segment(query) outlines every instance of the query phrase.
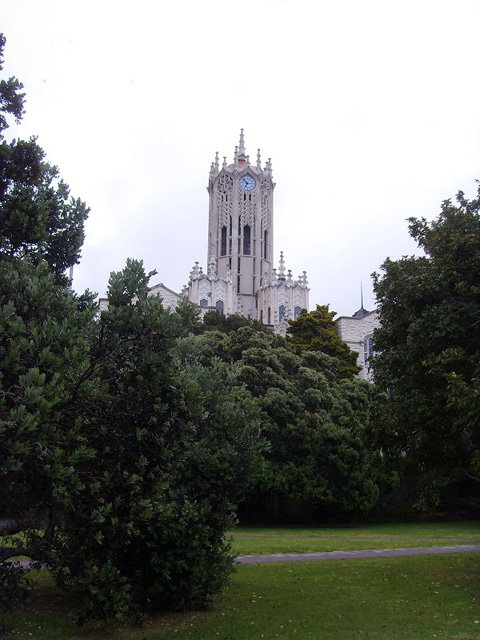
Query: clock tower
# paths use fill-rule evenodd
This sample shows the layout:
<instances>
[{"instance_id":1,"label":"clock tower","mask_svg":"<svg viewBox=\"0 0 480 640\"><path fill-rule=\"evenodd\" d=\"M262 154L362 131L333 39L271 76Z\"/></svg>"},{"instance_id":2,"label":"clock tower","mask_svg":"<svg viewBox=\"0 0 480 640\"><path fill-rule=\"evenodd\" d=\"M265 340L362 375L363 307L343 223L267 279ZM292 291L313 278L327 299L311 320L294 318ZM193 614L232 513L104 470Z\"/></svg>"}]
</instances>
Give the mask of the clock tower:
<instances>
[{"instance_id":1,"label":"clock tower","mask_svg":"<svg viewBox=\"0 0 480 640\"><path fill-rule=\"evenodd\" d=\"M241 129L239 145L235 149L233 164L228 164L225 157L220 168L218 154L211 166L208 185L209 199L209 221L208 254L209 262L215 260L219 278L230 277L235 285L240 311L245 316L256 318L256 292L266 281L272 278L273 204L273 192L275 185L272 180L271 162L270 158L263 169L261 165L260 149L258 150L255 164L251 164L249 156L245 152L244 133Z\"/></svg>"},{"instance_id":2,"label":"clock tower","mask_svg":"<svg viewBox=\"0 0 480 640\"><path fill-rule=\"evenodd\" d=\"M302 308L308 308L308 285L305 272L297 281L292 279L291 271L286 272L282 252L278 272L273 267L273 193L275 186L272 177L272 167L270 158L262 168L260 150L258 150L255 163L251 163L245 149L244 133L242 128L232 163L228 163L225 156L220 167L218 151L211 165L207 189L209 194L208 259L208 270L205 274L197 262L193 268L185 293L191 302L198 304L203 311L215 309L228 315L237 313L258 320L284 334L288 325L286 320L296 318Z\"/></svg>"}]
</instances>

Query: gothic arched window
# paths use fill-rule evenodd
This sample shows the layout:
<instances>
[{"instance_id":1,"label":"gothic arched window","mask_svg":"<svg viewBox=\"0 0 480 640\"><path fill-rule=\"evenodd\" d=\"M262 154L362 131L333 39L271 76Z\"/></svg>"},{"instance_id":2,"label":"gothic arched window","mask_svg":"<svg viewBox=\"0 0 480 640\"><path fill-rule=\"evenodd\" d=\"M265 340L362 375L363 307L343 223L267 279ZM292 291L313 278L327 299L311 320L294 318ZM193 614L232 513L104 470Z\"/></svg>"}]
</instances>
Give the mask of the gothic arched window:
<instances>
[{"instance_id":1,"label":"gothic arched window","mask_svg":"<svg viewBox=\"0 0 480 640\"><path fill-rule=\"evenodd\" d=\"M217 300L215 305L216 307L217 312L222 313L223 313L224 309L224 302L221 300Z\"/></svg>"},{"instance_id":2,"label":"gothic arched window","mask_svg":"<svg viewBox=\"0 0 480 640\"><path fill-rule=\"evenodd\" d=\"M284 318L285 314L285 307L284 305L280 305L279 308L279 322L282 322Z\"/></svg>"},{"instance_id":3,"label":"gothic arched window","mask_svg":"<svg viewBox=\"0 0 480 640\"><path fill-rule=\"evenodd\" d=\"M220 254L221 256L225 256L227 252L227 229L224 225L221 229L221 249Z\"/></svg>"},{"instance_id":4,"label":"gothic arched window","mask_svg":"<svg viewBox=\"0 0 480 640\"><path fill-rule=\"evenodd\" d=\"M267 324L270 325L271 325L271 309L272 308L268 307L267 316L268 319Z\"/></svg>"},{"instance_id":5,"label":"gothic arched window","mask_svg":"<svg viewBox=\"0 0 480 640\"><path fill-rule=\"evenodd\" d=\"M249 225L245 225L243 231L243 254L246 255L250 255L251 251L251 229Z\"/></svg>"},{"instance_id":6,"label":"gothic arched window","mask_svg":"<svg viewBox=\"0 0 480 640\"><path fill-rule=\"evenodd\" d=\"M208 305L208 303L206 299L201 299L200 302L200 307L202 308L206 308Z\"/></svg>"},{"instance_id":7,"label":"gothic arched window","mask_svg":"<svg viewBox=\"0 0 480 640\"><path fill-rule=\"evenodd\" d=\"M301 307L297 306L294 309L294 320L297 320L301 312Z\"/></svg>"}]
</instances>

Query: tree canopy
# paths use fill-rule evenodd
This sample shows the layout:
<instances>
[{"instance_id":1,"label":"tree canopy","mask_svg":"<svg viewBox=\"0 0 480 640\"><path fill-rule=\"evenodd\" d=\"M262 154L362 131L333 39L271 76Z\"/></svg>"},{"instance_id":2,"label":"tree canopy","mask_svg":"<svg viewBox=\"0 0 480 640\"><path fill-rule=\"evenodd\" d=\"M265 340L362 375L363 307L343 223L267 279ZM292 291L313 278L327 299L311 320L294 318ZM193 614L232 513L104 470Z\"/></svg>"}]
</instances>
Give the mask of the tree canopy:
<instances>
[{"instance_id":1,"label":"tree canopy","mask_svg":"<svg viewBox=\"0 0 480 640\"><path fill-rule=\"evenodd\" d=\"M310 313L304 308L296 321L289 321L289 325L287 339L289 343L297 353L308 351L320 351L337 359L339 376L345 378L352 378L361 370L357 365L357 353L352 351L339 337L333 321L336 313L329 310L329 305L316 305L316 309Z\"/></svg>"},{"instance_id":2,"label":"tree canopy","mask_svg":"<svg viewBox=\"0 0 480 640\"><path fill-rule=\"evenodd\" d=\"M260 413L263 435L268 445L263 454L263 462L255 478L256 494L271 495L309 502L315 509L317 518L325 518L335 513L337 517L369 512L379 493L372 477L368 454L362 445L361 434L369 415L369 399L373 389L365 381L340 379L338 375L338 361L322 352L306 351L298 355L291 350L285 340L269 331L259 331L246 320L243 325L234 330L224 332L210 331L198 336L189 336L178 343L182 362L187 363L197 358L205 367L219 359L232 368L231 383L248 391Z\"/></svg>"},{"instance_id":3,"label":"tree canopy","mask_svg":"<svg viewBox=\"0 0 480 640\"><path fill-rule=\"evenodd\" d=\"M139 262L130 260L124 270L112 275L108 292L109 308L96 320L94 305L79 301L56 284L47 266L21 261L13 274L11 265L0 261L0 317L2 342L0 416L1 473L0 482L4 510L22 533L22 547L2 547L3 559L22 553L50 568L58 584L79 593L83 606L79 621L95 618L119 618L141 612L153 596L171 607L204 606L225 583L234 567L226 532L233 525L235 508L255 477L261 446L259 412L245 388L232 383L232 370L219 360L203 365L199 361L179 362L174 347L183 334L182 317L163 308L158 298L148 296L148 278ZM133 295L133 300L122 295L126 289ZM8 569L1 567L0 574L8 575Z\"/></svg>"},{"instance_id":4,"label":"tree canopy","mask_svg":"<svg viewBox=\"0 0 480 640\"><path fill-rule=\"evenodd\" d=\"M442 204L440 216L432 222L413 218L409 220L410 234L426 254L420 257L405 257L398 261L386 260L380 274L374 274L374 286L379 304L380 327L375 333L375 348L378 354L372 363L376 383L389 394L382 420L375 434L376 441L389 456L401 453L417 463L419 469L434 476L437 482L448 482L465 477L480 477L479 441L480 437L480 299L480 198L468 201L460 191L454 204L450 199Z\"/></svg>"},{"instance_id":5,"label":"tree canopy","mask_svg":"<svg viewBox=\"0 0 480 640\"><path fill-rule=\"evenodd\" d=\"M21 91L23 86L15 77L0 81L0 253L5 259L24 258L37 263L45 259L58 282L65 284L67 280L65 273L66 269L78 262L84 238L84 224L89 212L85 202L71 197L68 185L59 176L59 169L45 161L45 154L34 138L7 142L3 135L8 126L8 116L13 116L18 123L24 114L24 95ZM0 71L3 67L3 51L6 38L0 34Z\"/></svg>"}]
</instances>

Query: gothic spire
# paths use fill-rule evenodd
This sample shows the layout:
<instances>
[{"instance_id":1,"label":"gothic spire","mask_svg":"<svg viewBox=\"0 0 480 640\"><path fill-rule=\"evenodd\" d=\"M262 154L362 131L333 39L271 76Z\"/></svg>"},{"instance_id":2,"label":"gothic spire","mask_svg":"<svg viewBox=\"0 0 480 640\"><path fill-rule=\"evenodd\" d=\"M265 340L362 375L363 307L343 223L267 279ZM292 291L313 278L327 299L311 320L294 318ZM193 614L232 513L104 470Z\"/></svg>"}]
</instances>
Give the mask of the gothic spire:
<instances>
[{"instance_id":1,"label":"gothic spire","mask_svg":"<svg viewBox=\"0 0 480 640\"><path fill-rule=\"evenodd\" d=\"M241 168L245 166L245 165L249 166L249 158L246 154L245 151L244 132L243 127L240 131L240 136L239 145L235 147L235 151L234 162L235 166Z\"/></svg>"},{"instance_id":2,"label":"gothic spire","mask_svg":"<svg viewBox=\"0 0 480 640\"><path fill-rule=\"evenodd\" d=\"M245 155L244 133L244 132L243 128L241 128L240 131L239 151L239 155Z\"/></svg>"}]
</instances>

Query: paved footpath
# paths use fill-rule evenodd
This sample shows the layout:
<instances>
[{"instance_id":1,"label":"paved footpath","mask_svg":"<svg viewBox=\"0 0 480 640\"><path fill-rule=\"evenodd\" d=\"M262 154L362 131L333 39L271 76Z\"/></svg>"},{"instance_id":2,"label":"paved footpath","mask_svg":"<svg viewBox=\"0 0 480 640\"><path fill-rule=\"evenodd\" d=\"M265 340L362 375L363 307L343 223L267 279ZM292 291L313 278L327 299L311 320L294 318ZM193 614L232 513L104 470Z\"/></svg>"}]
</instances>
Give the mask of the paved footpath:
<instances>
[{"instance_id":1,"label":"paved footpath","mask_svg":"<svg viewBox=\"0 0 480 640\"><path fill-rule=\"evenodd\" d=\"M438 555L463 553L480 552L480 545L456 545L458 546L434 547L417 547L398 549L363 550L325 552L260 555L252 555L238 556L235 561L242 564L265 563L296 562L337 560L368 558L380 558L401 556Z\"/></svg>"}]
</instances>

